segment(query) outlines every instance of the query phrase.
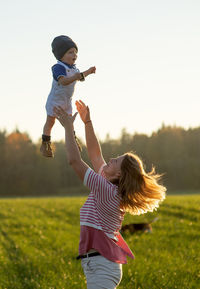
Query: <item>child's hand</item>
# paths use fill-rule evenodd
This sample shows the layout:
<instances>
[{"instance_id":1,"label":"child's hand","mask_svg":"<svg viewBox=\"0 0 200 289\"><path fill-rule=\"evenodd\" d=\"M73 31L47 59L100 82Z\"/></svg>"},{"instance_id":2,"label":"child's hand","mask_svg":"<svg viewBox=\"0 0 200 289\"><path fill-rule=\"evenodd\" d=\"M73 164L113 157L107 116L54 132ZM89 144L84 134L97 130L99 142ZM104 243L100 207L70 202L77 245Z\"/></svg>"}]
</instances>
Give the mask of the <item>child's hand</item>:
<instances>
[{"instance_id":1,"label":"child's hand","mask_svg":"<svg viewBox=\"0 0 200 289\"><path fill-rule=\"evenodd\" d=\"M96 72L96 67L94 66L95 67L90 67L88 70L88 74L91 74Z\"/></svg>"},{"instance_id":2,"label":"child's hand","mask_svg":"<svg viewBox=\"0 0 200 289\"><path fill-rule=\"evenodd\" d=\"M82 121L85 123L88 121L90 121L90 114L88 106L84 105L86 104L80 100L78 101L76 101L75 104L78 112L80 116Z\"/></svg>"}]
</instances>

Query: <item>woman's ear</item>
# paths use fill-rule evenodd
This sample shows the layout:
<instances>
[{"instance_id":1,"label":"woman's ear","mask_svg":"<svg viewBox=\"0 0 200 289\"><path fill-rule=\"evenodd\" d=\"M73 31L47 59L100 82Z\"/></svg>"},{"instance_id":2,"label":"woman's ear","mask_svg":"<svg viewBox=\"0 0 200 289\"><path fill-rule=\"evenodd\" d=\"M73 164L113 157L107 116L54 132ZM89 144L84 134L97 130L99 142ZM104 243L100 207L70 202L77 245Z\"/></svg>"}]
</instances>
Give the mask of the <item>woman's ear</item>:
<instances>
[{"instance_id":1,"label":"woman's ear","mask_svg":"<svg viewBox=\"0 0 200 289\"><path fill-rule=\"evenodd\" d=\"M121 174L120 170L119 172L116 173L116 177L119 178L120 178Z\"/></svg>"}]
</instances>

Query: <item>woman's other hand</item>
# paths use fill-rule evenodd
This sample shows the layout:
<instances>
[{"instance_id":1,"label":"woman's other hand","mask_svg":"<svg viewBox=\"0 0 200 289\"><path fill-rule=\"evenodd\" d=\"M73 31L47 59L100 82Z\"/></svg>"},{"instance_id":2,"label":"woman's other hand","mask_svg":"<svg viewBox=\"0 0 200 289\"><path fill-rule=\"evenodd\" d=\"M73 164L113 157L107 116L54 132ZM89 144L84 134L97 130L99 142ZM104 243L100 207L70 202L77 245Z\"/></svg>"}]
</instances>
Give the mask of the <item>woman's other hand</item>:
<instances>
[{"instance_id":1,"label":"woman's other hand","mask_svg":"<svg viewBox=\"0 0 200 289\"><path fill-rule=\"evenodd\" d=\"M53 110L56 115L56 117L59 121L63 127L67 127L65 126L72 125L73 127L73 123L78 113L77 111L73 116L68 114L59 106L55 107L54 106Z\"/></svg>"},{"instance_id":2,"label":"woman's other hand","mask_svg":"<svg viewBox=\"0 0 200 289\"><path fill-rule=\"evenodd\" d=\"M88 106L87 107L83 101L79 100L80 101L76 101L76 104L75 102L77 110L80 116L82 121L85 123L89 121L90 121L90 112Z\"/></svg>"}]
</instances>

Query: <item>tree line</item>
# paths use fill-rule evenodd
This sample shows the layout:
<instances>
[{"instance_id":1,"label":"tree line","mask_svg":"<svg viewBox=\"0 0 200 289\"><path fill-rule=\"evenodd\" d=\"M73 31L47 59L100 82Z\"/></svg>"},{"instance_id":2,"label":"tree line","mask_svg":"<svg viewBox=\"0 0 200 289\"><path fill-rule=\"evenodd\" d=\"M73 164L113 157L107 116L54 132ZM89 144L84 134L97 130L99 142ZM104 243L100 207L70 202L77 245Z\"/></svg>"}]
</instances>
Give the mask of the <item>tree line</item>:
<instances>
[{"instance_id":1,"label":"tree line","mask_svg":"<svg viewBox=\"0 0 200 289\"><path fill-rule=\"evenodd\" d=\"M55 142L55 157L52 159L47 159L41 156L39 151L40 143L34 143L27 133L22 133L18 129L8 134L5 130L0 132L0 197L21 196L34 196L80 194L88 192L87 188L84 188L81 183L75 175L67 161L64 142ZM150 136L137 133L131 134L122 128L121 135L118 139L111 139L108 134L104 141L100 142L105 160L107 161L112 157L123 154L124 152L133 151L141 157L145 165L146 171L150 171L154 165L157 173L163 174L162 182L167 188L169 192L178 191L183 192L200 191L200 127L195 128L191 128L187 130L181 127L173 126L166 126L163 124L161 128L154 132ZM82 143L83 148L82 157L88 164L89 162L85 145Z\"/></svg>"}]
</instances>

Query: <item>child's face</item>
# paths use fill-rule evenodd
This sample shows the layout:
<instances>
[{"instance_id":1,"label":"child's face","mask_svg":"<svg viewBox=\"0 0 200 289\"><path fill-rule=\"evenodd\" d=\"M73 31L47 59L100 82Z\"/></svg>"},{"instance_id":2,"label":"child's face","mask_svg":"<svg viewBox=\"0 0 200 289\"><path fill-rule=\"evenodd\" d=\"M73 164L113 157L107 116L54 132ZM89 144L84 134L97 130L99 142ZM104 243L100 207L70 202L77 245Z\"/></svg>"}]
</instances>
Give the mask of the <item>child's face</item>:
<instances>
[{"instance_id":1,"label":"child's face","mask_svg":"<svg viewBox=\"0 0 200 289\"><path fill-rule=\"evenodd\" d=\"M64 55L61 59L61 61L68 63L69 65L73 65L75 62L77 58L77 52L76 48L70 48Z\"/></svg>"}]
</instances>

